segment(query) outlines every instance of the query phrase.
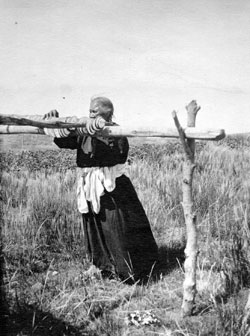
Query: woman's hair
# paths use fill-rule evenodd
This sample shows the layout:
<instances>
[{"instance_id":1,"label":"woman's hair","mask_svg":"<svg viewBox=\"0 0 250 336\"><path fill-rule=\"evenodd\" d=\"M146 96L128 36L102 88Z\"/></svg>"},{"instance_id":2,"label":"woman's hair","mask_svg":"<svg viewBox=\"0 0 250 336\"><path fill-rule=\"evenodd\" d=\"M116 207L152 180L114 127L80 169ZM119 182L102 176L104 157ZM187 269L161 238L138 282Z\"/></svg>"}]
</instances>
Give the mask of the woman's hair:
<instances>
[{"instance_id":1,"label":"woman's hair","mask_svg":"<svg viewBox=\"0 0 250 336\"><path fill-rule=\"evenodd\" d=\"M91 99L91 103L96 103L103 113L107 114L107 121L112 121L112 119L114 111L113 102L112 104L111 100L105 97L96 97Z\"/></svg>"}]
</instances>

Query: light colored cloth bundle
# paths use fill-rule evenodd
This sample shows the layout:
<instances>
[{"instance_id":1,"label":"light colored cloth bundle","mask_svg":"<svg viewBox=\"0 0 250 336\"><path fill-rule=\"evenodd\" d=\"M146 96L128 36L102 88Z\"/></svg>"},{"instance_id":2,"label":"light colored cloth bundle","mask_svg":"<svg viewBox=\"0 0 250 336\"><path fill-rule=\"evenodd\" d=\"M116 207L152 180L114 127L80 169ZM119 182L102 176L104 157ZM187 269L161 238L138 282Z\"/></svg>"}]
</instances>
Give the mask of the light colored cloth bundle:
<instances>
[{"instance_id":1,"label":"light colored cloth bundle","mask_svg":"<svg viewBox=\"0 0 250 336\"><path fill-rule=\"evenodd\" d=\"M88 213L89 211L87 200L91 203L92 208L95 213L98 214L100 210L100 198L104 193L105 190L111 192L115 189L116 185L116 178L124 174L125 172L125 164L118 164L111 167L101 167L81 168L81 175L78 182L77 191L77 196L78 210L82 213Z\"/></svg>"},{"instance_id":2,"label":"light colored cloth bundle","mask_svg":"<svg viewBox=\"0 0 250 336\"><path fill-rule=\"evenodd\" d=\"M45 134L50 136L53 137L60 138L69 136L70 132L70 130L66 128L57 129L51 128L44 128L44 132Z\"/></svg>"}]
</instances>

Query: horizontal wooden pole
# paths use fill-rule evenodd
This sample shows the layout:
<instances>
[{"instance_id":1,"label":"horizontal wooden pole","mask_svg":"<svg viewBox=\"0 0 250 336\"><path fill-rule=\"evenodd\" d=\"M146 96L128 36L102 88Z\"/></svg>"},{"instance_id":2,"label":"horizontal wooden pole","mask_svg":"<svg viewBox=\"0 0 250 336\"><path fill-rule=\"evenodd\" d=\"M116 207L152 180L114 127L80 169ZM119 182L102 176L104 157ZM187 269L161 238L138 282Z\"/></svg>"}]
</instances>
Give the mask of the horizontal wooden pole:
<instances>
[{"instance_id":1,"label":"horizontal wooden pole","mask_svg":"<svg viewBox=\"0 0 250 336\"><path fill-rule=\"evenodd\" d=\"M27 126L11 125L0 125L0 134L7 134L5 135L14 134L36 134L45 135L44 129L42 128L35 127L31 126Z\"/></svg>"},{"instance_id":2,"label":"horizontal wooden pole","mask_svg":"<svg viewBox=\"0 0 250 336\"><path fill-rule=\"evenodd\" d=\"M11 125L28 126L32 126L42 128L74 128L85 127L88 122L92 121L94 120L87 117L78 118L74 117L54 118L46 119L48 120L42 118L44 117L39 115L35 116L30 116L26 115L22 116L18 115L6 115L0 114L0 125ZM112 124L107 122L103 119L98 117L98 124L100 130L103 126Z\"/></svg>"},{"instance_id":3,"label":"horizontal wooden pole","mask_svg":"<svg viewBox=\"0 0 250 336\"><path fill-rule=\"evenodd\" d=\"M119 137L123 136L130 137L151 137L174 138L178 138L179 136L178 131L174 128L164 128L161 130L156 130L148 128L137 128L137 129L129 127L115 126L101 118L93 119L86 117L78 118L74 116L69 117L44 119L44 117L40 115L6 115L0 114L0 134L45 134L44 128L60 129L65 128L71 129L71 135L74 135L74 129L81 128L81 133L88 135L86 128L86 125L90 123L95 124L95 128L97 131L94 136L113 137ZM206 140L219 140L225 137L225 133L223 129L199 129L192 127L183 130L186 138Z\"/></svg>"},{"instance_id":4,"label":"horizontal wooden pole","mask_svg":"<svg viewBox=\"0 0 250 336\"><path fill-rule=\"evenodd\" d=\"M112 127L104 127L103 131L98 132L103 136L115 136L138 137L151 137L174 138L179 138L178 130L170 128L165 128L161 130L157 131L152 130L148 129L138 128L137 129L131 128L126 128L118 126L114 126ZM223 129L215 130L207 129L186 128L184 131L186 138L198 139L205 140L219 140L225 137L225 132Z\"/></svg>"},{"instance_id":5,"label":"horizontal wooden pole","mask_svg":"<svg viewBox=\"0 0 250 336\"><path fill-rule=\"evenodd\" d=\"M131 128L119 126L105 126L101 131L97 132L95 136L112 137L119 137L123 136L130 137L149 137L172 138L178 138L179 136L177 129L167 128L157 131L147 128ZM212 140L216 141L225 138L225 131L222 129L202 129L193 127L183 129L186 138L194 139L207 140ZM0 125L0 134L45 134L43 129L41 128L29 126L3 125Z\"/></svg>"}]
</instances>

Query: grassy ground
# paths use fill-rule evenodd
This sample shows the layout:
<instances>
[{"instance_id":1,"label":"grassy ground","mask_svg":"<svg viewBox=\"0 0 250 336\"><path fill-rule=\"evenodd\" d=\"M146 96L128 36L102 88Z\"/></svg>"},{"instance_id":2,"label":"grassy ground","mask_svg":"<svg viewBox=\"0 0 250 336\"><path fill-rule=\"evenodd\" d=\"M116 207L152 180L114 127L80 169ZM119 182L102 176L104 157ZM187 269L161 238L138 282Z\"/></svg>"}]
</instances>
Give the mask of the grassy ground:
<instances>
[{"instance_id":1,"label":"grassy ground","mask_svg":"<svg viewBox=\"0 0 250 336\"><path fill-rule=\"evenodd\" d=\"M17 138L12 138L4 148L8 153L2 153L1 199L2 225L2 240L4 268L5 315L9 335L178 335L231 335L247 336L242 324L243 309L246 302L250 276L249 257L250 229L250 188L249 177L250 165L249 140L242 137L227 139L219 144L197 144L197 166L194 183L199 246L196 305L193 317L181 318L184 249L185 245L185 227L181 204L182 153L179 145L174 142L157 145L143 145L133 142L127 171L136 189L148 216L159 248L160 263L144 285L134 284L128 285L117 280L104 279L84 254L82 225L75 203L75 185L74 154L70 151L57 151L47 138L39 136L39 141L22 147L22 151L8 152L12 148L17 148ZM40 148L44 151L28 151Z\"/></svg>"},{"instance_id":2,"label":"grassy ground","mask_svg":"<svg viewBox=\"0 0 250 336\"><path fill-rule=\"evenodd\" d=\"M5 151L12 150L10 151L32 150L38 150L56 149L56 145L55 145L50 137L43 136L41 135L29 134L25 134L15 135L9 134L7 135L1 135L0 137L0 141L1 151Z\"/></svg>"}]
</instances>

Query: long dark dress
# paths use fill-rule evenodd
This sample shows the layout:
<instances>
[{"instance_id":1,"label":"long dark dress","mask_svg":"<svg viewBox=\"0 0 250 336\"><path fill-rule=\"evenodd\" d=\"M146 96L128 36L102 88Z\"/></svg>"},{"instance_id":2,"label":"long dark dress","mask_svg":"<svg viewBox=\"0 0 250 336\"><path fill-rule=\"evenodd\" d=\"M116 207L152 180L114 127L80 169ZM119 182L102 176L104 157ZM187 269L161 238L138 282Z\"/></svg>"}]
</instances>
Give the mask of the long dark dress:
<instances>
[{"instance_id":1,"label":"long dark dress","mask_svg":"<svg viewBox=\"0 0 250 336\"><path fill-rule=\"evenodd\" d=\"M106 191L100 200L101 208L98 214L94 213L90 205L88 213L82 215L83 219L86 249L88 253L93 261L93 264L99 268L105 273L118 275L122 279L144 280L150 274L158 258L158 249L151 230L147 217L135 190L130 180L127 176L123 175L116 179L116 188L111 192ZM55 138L55 143L61 148L66 148L77 149L77 165L80 167L97 167L112 166L125 162L127 158L129 147L127 138L115 138L109 139L108 145L95 138L92 138L92 144L93 148L92 153L85 154L81 148L83 137L69 137L67 138Z\"/></svg>"}]
</instances>

